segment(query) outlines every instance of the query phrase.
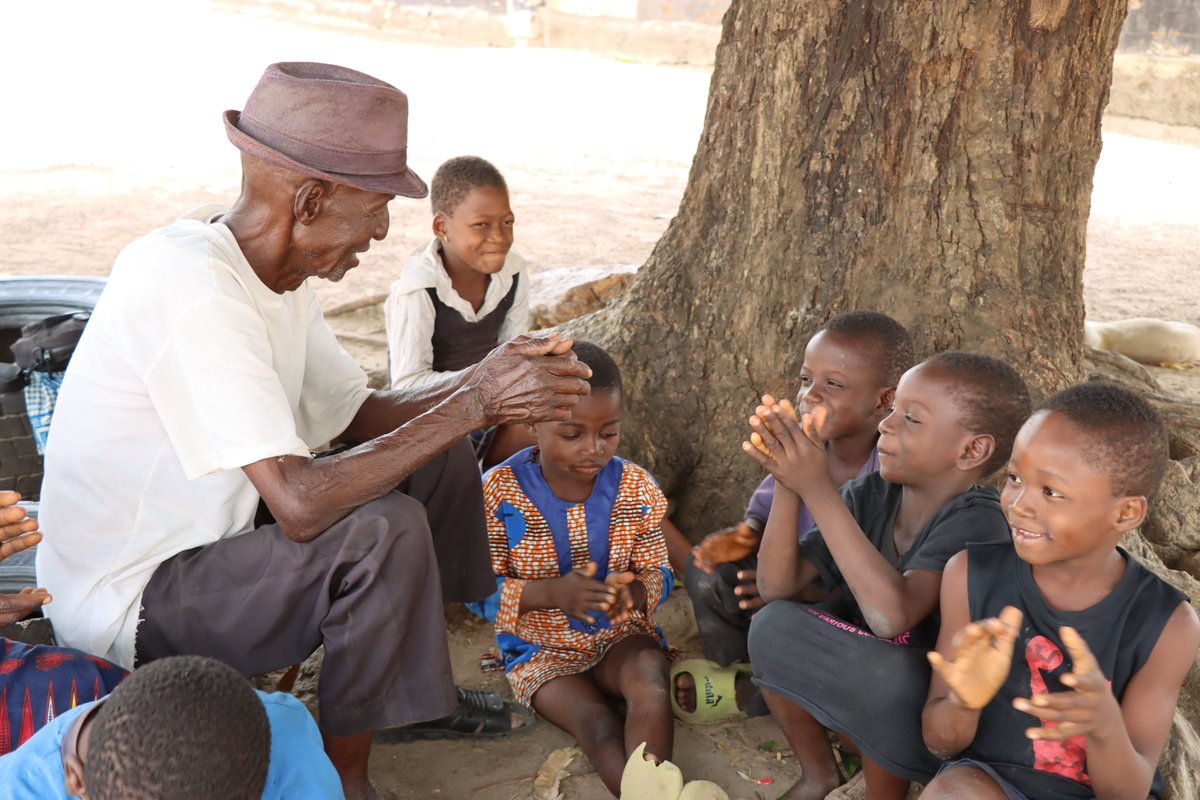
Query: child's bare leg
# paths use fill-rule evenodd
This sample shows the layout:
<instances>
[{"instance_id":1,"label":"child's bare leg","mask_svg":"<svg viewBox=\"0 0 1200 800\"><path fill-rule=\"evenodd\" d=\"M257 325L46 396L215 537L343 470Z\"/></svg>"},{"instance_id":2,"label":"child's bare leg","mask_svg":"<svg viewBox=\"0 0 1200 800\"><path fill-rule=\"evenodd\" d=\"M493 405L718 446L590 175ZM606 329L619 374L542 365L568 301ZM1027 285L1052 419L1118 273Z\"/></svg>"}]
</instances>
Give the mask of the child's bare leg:
<instances>
[{"instance_id":1,"label":"child's bare leg","mask_svg":"<svg viewBox=\"0 0 1200 800\"><path fill-rule=\"evenodd\" d=\"M840 779L836 763L823 726L803 708L779 695L763 689L763 696L773 717L784 733L802 768L802 778L781 796L781 800L821 800L831 791L839 785Z\"/></svg>"},{"instance_id":2,"label":"child's bare leg","mask_svg":"<svg viewBox=\"0 0 1200 800\"><path fill-rule=\"evenodd\" d=\"M1006 800L1005 792L991 777L978 768L964 765L949 768L939 773L927 786L921 795L922 800Z\"/></svg>"},{"instance_id":3,"label":"child's bare leg","mask_svg":"<svg viewBox=\"0 0 1200 800\"><path fill-rule=\"evenodd\" d=\"M621 778L627 758L624 742L624 724L589 673L554 678L542 685L533 695L532 706L538 713L573 736L589 759L607 788L617 797Z\"/></svg>"},{"instance_id":4,"label":"child's bare leg","mask_svg":"<svg viewBox=\"0 0 1200 800\"><path fill-rule=\"evenodd\" d=\"M889 772L876 762L863 756L862 763L865 776L867 795L867 800L903 800L907 795L910 782Z\"/></svg>"},{"instance_id":5,"label":"child's bare leg","mask_svg":"<svg viewBox=\"0 0 1200 800\"><path fill-rule=\"evenodd\" d=\"M673 753L674 719L669 700L669 664L665 654L656 640L648 635L634 635L613 645L593 671L597 685L611 696L624 698L627 704L625 724L625 749L627 757L642 741L646 742L646 754L653 754L658 760L669 760Z\"/></svg>"}]
</instances>

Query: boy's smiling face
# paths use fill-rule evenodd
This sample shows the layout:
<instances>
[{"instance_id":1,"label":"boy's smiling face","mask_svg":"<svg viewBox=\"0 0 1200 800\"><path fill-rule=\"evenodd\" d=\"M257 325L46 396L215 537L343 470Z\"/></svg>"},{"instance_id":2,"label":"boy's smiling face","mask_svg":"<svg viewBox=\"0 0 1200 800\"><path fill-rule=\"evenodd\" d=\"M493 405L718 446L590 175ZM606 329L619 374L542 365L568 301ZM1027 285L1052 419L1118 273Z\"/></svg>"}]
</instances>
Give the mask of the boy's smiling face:
<instances>
[{"instance_id":1,"label":"boy's smiling face","mask_svg":"<svg viewBox=\"0 0 1200 800\"><path fill-rule=\"evenodd\" d=\"M498 273L502 269L513 242L514 215L510 207L508 193L504 188L484 185L472 188L449 214L438 212L433 221L434 233L442 240L446 269L452 275L468 270L487 275Z\"/></svg>"},{"instance_id":2,"label":"boy's smiling face","mask_svg":"<svg viewBox=\"0 0 1200 800\"><path fill-rule=\"evenodd\" d=\"M621 392L617 388L595 389L575 405L570 418L564 421L539 423L535 425L542 474L550 488L561 498L570 502L580 502L590 496L596 475L614 456L620 441Z\"/></svg>"},{"instance_id":3,"label":"boy's smiling face","mask_svg":"<svg viewBox=\"0 0 1200 800\"><path fill-rule=\"evenodd\" d=\"M1012 538L1019 557L1032 564L1048 564L1096 554L1101 558L1107 557L1122 535L1144 520L1147 498L1114 495L1109 477L1101 466L1093 464L1084 447L1087 435L1061 413L1043 411L1035 414L1023 426L1014 443L1001 503L1012 530Z\"/></svg>"},{"instance_id":4,"label":"boy's smiling face","mask_svg":"<svg viewBox=\"0 0 1200 800\"><path fill-rule=\"evenodd\" d=\"M936 484L941 479L961 472L961 460L975 437L961 422L961 413L953 389L953 382L937 365L921 364L904 373L897 386L892 412L878 426L880 434L878 446L881 476L891 482L906 485Z\"/></svg>"},{"instance_id":5,"label":"boy's smiling face","mask_svg":"<svg viewBox=\"0 0 1200 800\"><path fill-rule=\"evenodd\" d=\"M800 378L800 389L796 398L796 408L800 413L810 412L817 406L824 406L829 414L823 437L831 440L873 429L885 415L892 398L892 391L881 383L881 368L866 347L836 333L823 331L816 334L807 345Z\"/></svg>"}]
</instances>

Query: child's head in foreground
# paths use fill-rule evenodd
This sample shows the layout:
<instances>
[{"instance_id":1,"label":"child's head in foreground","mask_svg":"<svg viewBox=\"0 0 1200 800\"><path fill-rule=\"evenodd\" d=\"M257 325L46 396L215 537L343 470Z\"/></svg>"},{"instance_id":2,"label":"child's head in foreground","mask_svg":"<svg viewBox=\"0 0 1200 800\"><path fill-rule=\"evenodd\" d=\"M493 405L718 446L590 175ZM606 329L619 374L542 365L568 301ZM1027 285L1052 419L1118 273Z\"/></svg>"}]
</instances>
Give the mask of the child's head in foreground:
<instances>
[{"instance_id":1,"label":"child's head in foreground","mask_svg":"<svg viewBox=\"0 0 1200 800\"><path fill-rule=\"evenodd\" d=\"M1106 383L1087 383L1066 388L1043 403L1022 427L1014 445L1002 500L1019 557L1033 564L1058 562L1103 549L1111 550L1125 532L1140 525L1165 473L1169 454L1167 433L1159 416L1146 400L1130 390Z\"/></svg>"},{"instance_id":2,"label":"child's head in foreground","mask_svg":"<svg viewBox=\"0 0 1200 800\"><path fill-rule=\"evenodd\" d=\"M619 368L609 354L598 346L589 342L575 341L572 347L577 359L591 368L590 393L579 400L568 420L537 423L534 427L539 450L542 473L553 489L558 481L567 486L591 488L598 472L614 456L620 441L620 421L622 401L622 386Z\"/></svg>"},{"instance_id":3,"label":"child's head in foreground","mask_svg":"<svg viewBox=\"0 0 1200 800\"><path fill-rule=\"evenodd\" d=\"M907 371L897 385L892 412L879 424L880 473L886 480L906 485L929 486L978 480L992 473L1006 462L1018 431L1030 412L1031 402L1027 386L1013 368L996 358L976 353L948 352L938 354Z\"/></svg>"},{"instance_id":4,"label":"child's head in foreground","mask_svg":"<svg viewBox=\"0 0 1200 800\"><path fill-rule=\"evenodd\" d=\"M489 162L476 156L460 156L443 163L436 171L431 181L430 195L433 214L433 231L440 241L445 267L452 277L464 269L488 275L499 272L512 245L515 218L509 204L507 185L499 170Z\"/></svg>"},{"instance_id":5,"label":"child's head in foreground","mask_svg":"<svg viewBox=\"0 0 1200 800\"><path fill-rule=\"evenodd\" d=\"M872 311L854 311L834 316L808 341L796 401L797 409L804 413L821 404L830 413L823 432L827 441L874 430L891 405L893 392L900 376L912 363L913 351L909 334L902 325L887 315Z\"/></svg>"},{"instance_id":6,"label":"child's head in foreground","mask_svg":"<svg viewBox=\"0 0 1200 800\"><path fill-rule=\"evenodd\" d=\"M265 709L248 682L233 669L212 659L195 656L165 658L138 669L101 704L79 742L78 757L63 757L68 790L77 795L84 789L91 800L155 800L171 798L214 800L260 797L265 786L270 754L270 731Z\"/></svg>"}]
</instances>

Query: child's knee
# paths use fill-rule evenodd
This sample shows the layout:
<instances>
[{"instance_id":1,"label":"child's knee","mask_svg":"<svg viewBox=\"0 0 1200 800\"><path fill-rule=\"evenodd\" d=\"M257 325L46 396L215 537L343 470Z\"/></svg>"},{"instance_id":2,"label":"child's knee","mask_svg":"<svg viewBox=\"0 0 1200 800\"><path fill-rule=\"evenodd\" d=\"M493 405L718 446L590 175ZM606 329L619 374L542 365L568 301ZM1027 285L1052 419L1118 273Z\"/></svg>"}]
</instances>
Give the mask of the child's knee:
<instances>
[{"instance_id":1,"label":"child's knee","mask_svg":"<svg viewBox=\"0 0 1200 800\"><path fill-rule=\"evenodd\" d=\"M683 580L693 605L706 607L719 612L737 610L737 597L732 593L736 580L728 577L723 564L708 574L689 559L685 565Z\"/></svg>"},{"instance_id":2,"label":"child's knee","mask_svg":"<svg viewBox=\"0 0 1200 800\"><path fill-rule=\"evenodd\" d=\"M768 659L774 646L786 636L787 608L796 605L789 601L776 601L765 605L755 614L748 631L747 645L751 663L757 664L760 660L764 661Z\"/></svg>"},{"instance_id":3,"label":"child's knee","mask_svg":"<svg viewBox=\"0 0 1200 800\"><path fill-rule=\"evenodd\" d=\"M940 772L926 787L921 796L922 800L1006 800L1006 795L997 783L981 769L967 765L948 767Z\"/></svg>"},{"instance_id":4,"label":"child's knee","mask_svg":"<svg viewBox=\"0 0 1200 800\"><path fill-rule=\"evenodd\" d=\"M625 676L624 685L630 688L631 694L644 698L660 695L667 697L669 682L669 662L663 652L658 646L644 648L632 655L624 670Z\"/></svg>"}]
</instances>

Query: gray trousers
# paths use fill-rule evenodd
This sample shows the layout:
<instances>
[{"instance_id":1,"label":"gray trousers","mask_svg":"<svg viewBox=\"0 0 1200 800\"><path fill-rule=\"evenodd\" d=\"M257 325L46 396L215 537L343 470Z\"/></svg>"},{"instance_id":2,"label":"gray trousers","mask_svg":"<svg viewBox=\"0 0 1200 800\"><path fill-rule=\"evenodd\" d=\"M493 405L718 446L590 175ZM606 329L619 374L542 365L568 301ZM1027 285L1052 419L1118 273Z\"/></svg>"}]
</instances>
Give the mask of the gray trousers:
<instances>
[{"instance_id":1,"label":"gray trousers","mask_svg":"<svg viewBox=\"0 0 1200 800\"><path fill-rule=\"evenodd\" d=\"M219 659L250 677L301 662L323 644L325 652L319 688L321 729L339 737L441 717L451 712L457 704L447 645L442 600L481 600L496 589L488 555L479 472L470 447L463 441L430 462L393 492L363 506L308 543L293 543L271 522L239 536L177 554L157 568L143 594L141 619L136 634L136 661L138 666L169 655L198 654Z\"/></svg>"}]
</instances>

